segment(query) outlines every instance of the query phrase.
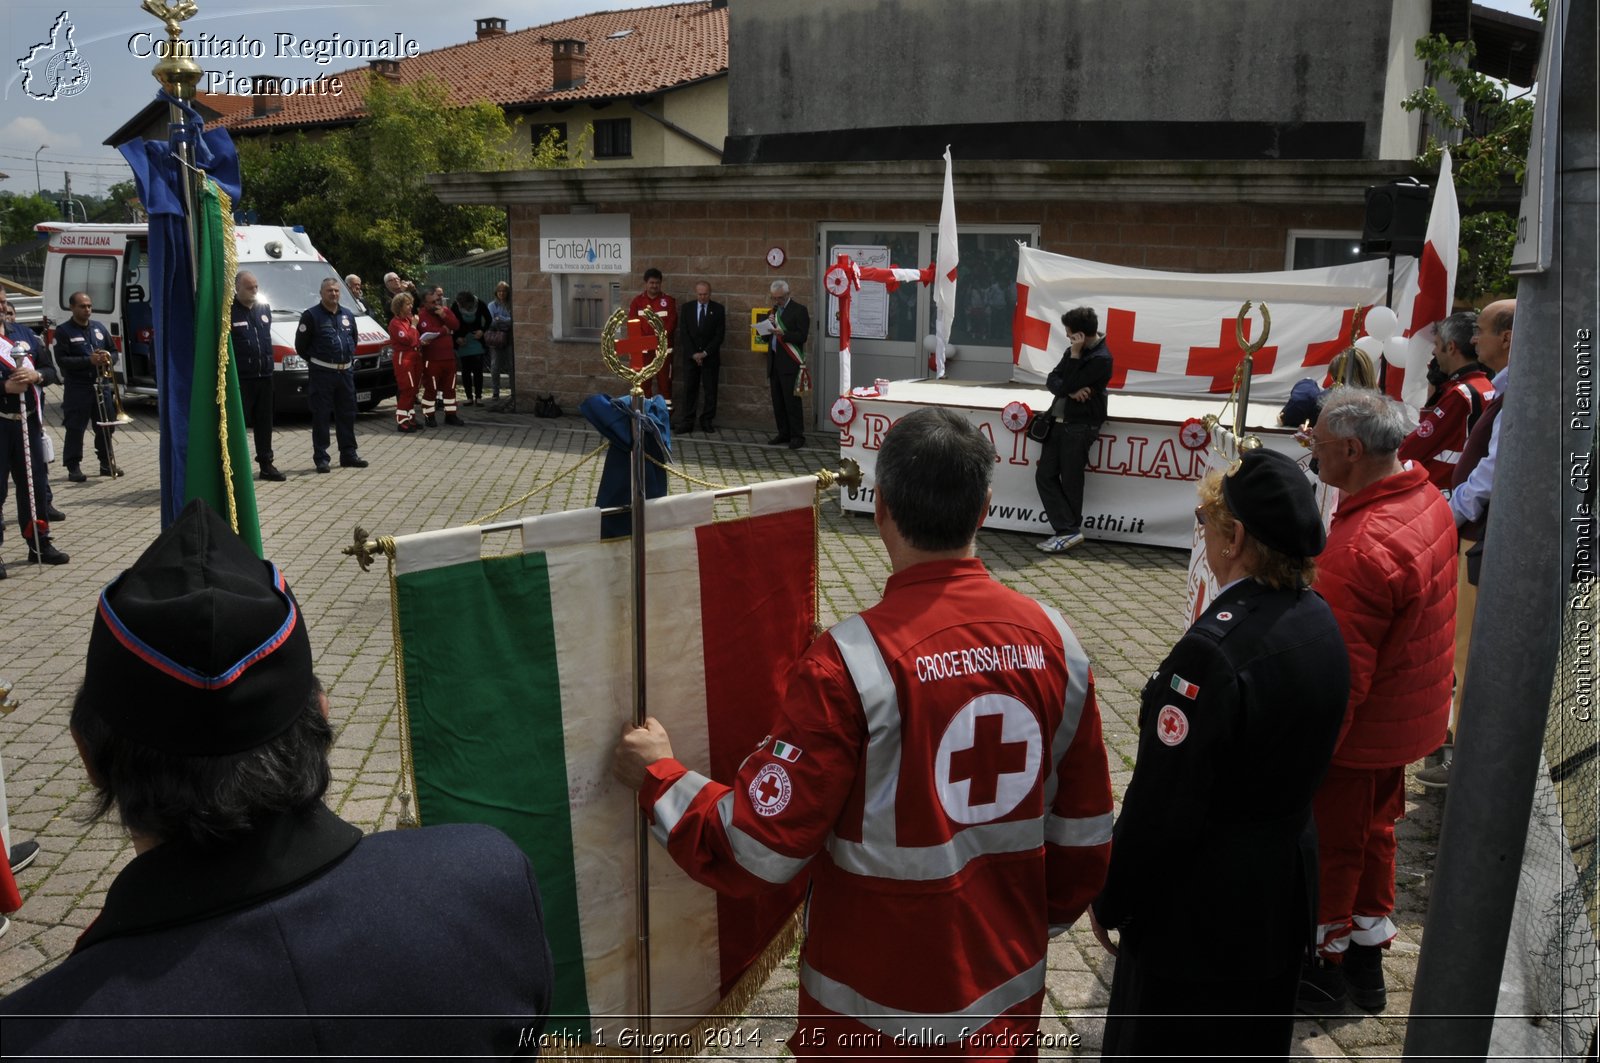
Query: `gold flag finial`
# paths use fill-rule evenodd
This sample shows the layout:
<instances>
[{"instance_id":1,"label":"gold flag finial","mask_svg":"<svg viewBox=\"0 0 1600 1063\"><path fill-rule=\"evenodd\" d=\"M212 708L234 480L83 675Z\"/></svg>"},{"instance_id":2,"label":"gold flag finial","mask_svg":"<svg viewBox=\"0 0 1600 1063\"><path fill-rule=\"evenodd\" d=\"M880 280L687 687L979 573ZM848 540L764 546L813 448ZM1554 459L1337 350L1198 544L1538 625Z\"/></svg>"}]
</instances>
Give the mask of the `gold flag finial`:
<instances>
[{"instance_id":1,"label":"gold flag finial","mask_svg":"<svg viewBox=\"0 0 1600 1063\"><path fill-rule=\"evenodd\" d=\"M625 330L628 314L627 308L617 307L602 329L602 352L605 362L612 372L630 385L630 393L642 393L643 384L655 376L669 355L670 344L662 321L654 311L647 307L641 311L640 318L655 334L656 343L653 356L647 365L638 370L618 355L617 335ZM628 336L624 342L629 346L641 343L643 338Z\"/></svg>"},{"instance_id":2,"label":"gold flag finial","mask_svg":"<svg viewBox=\"0 0 1600 1063\"><path fill-rule=\"evenodd\" d=\"M143 0L140 8L164 23L169 37L167 53L154 67L152 73L165 90L173 96L186 101L193 100L198 83L205 72L194 59L192 43L181 39L182 23L198 14L198 7L194 0L178 0L174 3L163 0Z\"/></svg>"}]
</instances>

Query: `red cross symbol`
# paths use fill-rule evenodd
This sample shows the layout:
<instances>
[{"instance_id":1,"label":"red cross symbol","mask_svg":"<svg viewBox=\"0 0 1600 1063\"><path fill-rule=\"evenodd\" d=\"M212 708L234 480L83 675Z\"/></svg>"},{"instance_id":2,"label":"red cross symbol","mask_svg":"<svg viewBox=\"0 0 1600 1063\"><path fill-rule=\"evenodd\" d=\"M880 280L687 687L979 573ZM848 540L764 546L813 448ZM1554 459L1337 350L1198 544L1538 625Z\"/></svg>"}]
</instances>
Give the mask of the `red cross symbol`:
<instances>
[{"instance_id":1,"label":"red cross symbol","mask_svg":"<svg viewBox=\"0 0 1600 1063\"><path fill-rule=\"evenodd\" d=\"M781 794L781 788L773 775L766 775L761 778L758 787L758 795L763 803L770 803L776 800Z\"/></svg>"},{"instance_id":2,"label":"red cross symbol","mask_svg":"<svg viewBox=\"0 0 1600 1063\"><path fill-rule=\"evenodd\" d=\"M1017 302L1015 307L1012 327L1013 335L1013 363L1020 362L1020 350L1025 346L1048 350L1050 327L1049 323L1030 316L1026 313L1029 295L1029 286L1017 283Z\"/></svg>"},{"instance_id":3,"label":"red cross symbol","mask_svg":"<svg viewBox=\"0 0 1600 1063\"><path fill-rule=\"evenodd\" d=\"M1304 367L1309 367L1329 364L1336 355L1348 347L1355 310L1351 308L1344 311L1337 331L1333 339L1308 344L1303 363Z\"/></svg>"},{"instance_id":4,"label":"red cross symbol","mask_svg":"<svg viewBox=\"0 0 1600 1063\"><path fill-rule=\"evenodd\" d=\"M996 800L999 777L1026 770L1028 742L1003 742L1004 717L1000 713L978 716L974 722L974 739L972 747L952 753L950 764L950 780L952 784L971 780L968 797L968 806L988 805Z\"/></svg>"},{"instance_id":5,"label":"red cross symbol","mask_svg":"<svg viewBox=\"0 0 1600 1063\"><path fill-rule=\"evenodd\" d=\"M639 318L630 318L627 322L628 331L626 336L616 342L615 347L618 353L628 355L630 366L636 370L645 369L654 357L658 346L658 342L654 332L645 321Z\"/></svg>"},{"instance_id":6,"label":"red cross symbol","mask_svg":"<svg viewBox=\"0 0 1600 1063\"><path fill-rule=\"evenodd\" d=\"M1224 317L1220 325L1218 347L1191 347L1185 375L1211 378L1208 391L1214 393L1227 393L1231 391L1234 373L1245 353L1238 343L1236 318ZM1277 351L1277 346L1265 346L1254 353L1254 372L1264 375L1272 371ZM1248 318L1244 321L1244 331L1247 341L1253 328L1253 320Z\"/></svg>"},{"instance_id":7,"label":"red cross symbol","mask_svg":"<svg viewBox=\"0 0 1600 1063\"><path fill-rule=\"evenodd\" d=\"M1136 341L1134 337L1136 312L1108 307L1106 323L1106 345L1114 360L1114 370L1107 387L1119 390L1125 385L1129 370L1157 371L1161 349L1160 343Z\"/></svg>"},{"instance_id":8,"label":"red cross symbol","mask_svg":"<svg viewBox=\"0 0 1600 1063\"><path fill-rule=\"evenodd\" d=\"M1163 714L1161 721L1161 725L1163 729L1169 736L1177 734L1180 728L1178 721L1178 717L1173 713Z\"/></svg>"}]
</instances>

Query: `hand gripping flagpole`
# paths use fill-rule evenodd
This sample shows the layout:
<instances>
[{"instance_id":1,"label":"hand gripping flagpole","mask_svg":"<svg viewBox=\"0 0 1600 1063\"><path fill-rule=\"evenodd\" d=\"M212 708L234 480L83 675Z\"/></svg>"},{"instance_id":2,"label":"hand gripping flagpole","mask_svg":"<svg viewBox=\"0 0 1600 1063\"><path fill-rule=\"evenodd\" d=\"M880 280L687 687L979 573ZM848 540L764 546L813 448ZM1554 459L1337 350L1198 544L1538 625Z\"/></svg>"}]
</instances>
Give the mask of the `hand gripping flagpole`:
<instances>
[{"instance_id":1,"label":"hand gripping flagpole","mask_svg":"<svg viewBox=\"0 0 1600 1063\"><path fill-rule=\"evenodd\" d=\"M626 327L629 311L618 306L602 329L602 354L609 369L628 384L632 406L631 509L632 580L634 613L634 673L633 724L643 728L647 717L646 674L646 525L646 420L643 384L654 377L669 355L670 345L661 319L649 307L641 310L641 318L654 332L657 342L654 357L640 369L617 356L616 334ZM636 980L642 1033L649 1034L651 1010L650 1000L648 862L650 837L644 811L636 809L635 820L636 853Z\"/></svg>"}]
</instances>

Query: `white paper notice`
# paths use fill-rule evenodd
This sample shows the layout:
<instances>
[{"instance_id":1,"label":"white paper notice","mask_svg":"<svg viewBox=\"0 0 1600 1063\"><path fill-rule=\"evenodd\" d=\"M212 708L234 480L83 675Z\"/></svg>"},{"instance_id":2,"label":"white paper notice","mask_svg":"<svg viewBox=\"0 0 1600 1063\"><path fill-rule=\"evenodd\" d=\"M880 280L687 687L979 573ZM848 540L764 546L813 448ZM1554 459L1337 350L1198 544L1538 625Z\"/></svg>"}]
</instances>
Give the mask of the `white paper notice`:
<instances>
[{"instance_id":1,"label":"white paper notice","mask_svg":"<svg viewBox=\"0 0 1600 1063\"><path fill-rule=\"evenodd\" d=\"M886 339L888 334L889 293L882 283L863 281L859 290L851 294L851 330L853 339ZM848 255L858 266L885 268L890 266L890 250L884 246L852 245L833 245L828 262L835 262L840 254ZM838 299L830 294L827 319L829 336L838 336Z\"/></svg>"}]
</instances>

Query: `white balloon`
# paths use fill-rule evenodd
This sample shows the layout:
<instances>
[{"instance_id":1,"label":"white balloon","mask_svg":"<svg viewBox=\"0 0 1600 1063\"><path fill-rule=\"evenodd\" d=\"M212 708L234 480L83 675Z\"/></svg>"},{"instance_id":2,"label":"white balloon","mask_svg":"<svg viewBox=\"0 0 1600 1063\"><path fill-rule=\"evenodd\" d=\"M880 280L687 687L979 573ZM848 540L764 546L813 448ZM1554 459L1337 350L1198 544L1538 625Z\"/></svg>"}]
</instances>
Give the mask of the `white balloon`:
<instances>
[{"instance_id":1,"label":"white balloon","mask_svg":"<svg viewBox=\"0 0 1600 1063\"><path fill-rule=\"evenodd\" d=\"M1395 336L1399 329L1399 321L1394 311L1387 306L1372 306L1367 312L1365 318L1365 327L1367 334L1381 341L1387 341Z\"/></svg>"},{"instance_id":2,"label":"white balloon","mask_svg":"<svg viewBox=\"0 0 1600 1063\"><path fill-rule=\"evenodd\" d=\"M1411 339L1396 335L1382 342L1382 352L1390 364L1404 367L1408 364Z\"/></svg>"},{"instance_id":3,"label":"white balloon","mask_svg":"<svg viewBox=\"0 0 1600 1063\"><path fill-rule=\"evenodd\" d=\"M1362 337L1355 342L1354 346L1364 352L1371 358L1375 360L1384 352L1385 342L1374 336L1369 335Z\"/></svg>"}]
</instances>

